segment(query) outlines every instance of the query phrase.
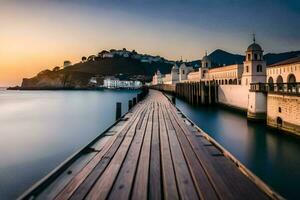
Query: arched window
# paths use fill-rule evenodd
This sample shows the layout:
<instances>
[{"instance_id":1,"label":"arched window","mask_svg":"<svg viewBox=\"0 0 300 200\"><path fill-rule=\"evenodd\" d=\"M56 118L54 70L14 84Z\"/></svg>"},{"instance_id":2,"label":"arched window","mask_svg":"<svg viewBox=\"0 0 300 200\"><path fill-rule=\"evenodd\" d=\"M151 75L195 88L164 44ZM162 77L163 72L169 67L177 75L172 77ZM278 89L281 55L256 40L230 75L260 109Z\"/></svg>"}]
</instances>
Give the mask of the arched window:
<instances>
[{"instance_id":1,"label":"arched window","mask_svg":"<svg viewBox=\"0 0 300 200\"><path fill-rule=\"evenodd\" d=\"M254 60L258 60L258 57L256 53L254 55Z\"/></svg>"},{"instance_id":2,"label":"arched window","mask_svg":"<svg viewBox=\"0 0 300 200\"><path fill-rule=\"evenodd\" d=\"M274 91L274 83L273 85L274 82L272 77L269 77L268 82L269 86L269 90L272 91Z\"/></svg>"},{"instance_id":3,"label":"arched window","mask_svg":"<svg viewBox=\"0 0 300 200\"><path fill-rule=\"evenodd\" d=\"M233 83L231 78L229 81L230 86L232 83Z\"/></svg>"},{"instance_id":4,"label":"arched window","mask_svg":"<svg viewBox=\"0 0 300 200\"><path fill-rule=\"evenodd\" d=\"M246 71L248 74L249 70L249 67L247 65L246 67Z\"/></svg>"},{"instance_id":5,"label":"arched window","mask_svg":"<svg viewBox=\"0 0 300 200\"><path fill-rule=\"evenodd\" d=\"M227 80L226 78L225 83L227 86Z\"/></svg>"},{"instance_id":6,"label":"arched window","mask_svg":"<svg viewBox=\"0 0 300 200\"><path fill-rule=\"evenodd\" d=\"M268 83L273 83L274 82L272 77L270 77L269 76Z\"/></svg>"},{"instance_id":7,"label":"arched window","mask_svg":"<svg viewBox=\"0 0 300 200\"><path fill-rule=\"evenodd\" d=\"M296 83L296 78L294 74L289 74L287 79L287 83Z\"/></svg>"},{"instance_id":8,"label":"arched window","mask_svg":"<svg viewBox=\"0 0 300 200\"><path fill-rule=\"evenodd\" d=\"M249 53L248 55L248 61L252 60L251 59L251 55Z\"/></svg>"},{"instance_id":9,"label":"arched window","mask_svg":"<svg viewBox=\"0 0 300 200\"><path fill-rule=\"evenodd\" d=\"M289 74L287 78L288 88L288 90L292 92L296 91L296 83L295 85L296 81L296 78L294 74Z\"/></svg>"},{"instance_id":10,"label":"arched window","mask_svg":"<svg viewBox=\"0 0 300 200\"><path fill-rule=\"evenodd\" d=\"M237 85L237 79L234 79L233 82L234 85Z\"/></svg>"},{"instance_id":11,"label":"arched window","mask_svg":"<svg viewBox=\"0 0 300 200\"><path fill-rule=\"evenodd\" d=\"M222 80L222 86L224 84L224 80Z\"/></svg>"},{"instance_id":12,"label":"arched window","mask_svg":"<svg viewBox=\"0 0 300 200\"><path fill-rule=\"evenodd\" d=\"M283 79L281 75L279 75L276 80L276 83L283 83Z\"/></svg>"},{"instance_id":13,"label":"arched window","mask_svg":"<svg viewBox=\"0 0 300 200\"><path fill-rule=\"evenodd\" d=\"M283 90L283 79L281 75L279 75L276 80L277 86L279 91L282 90Z\"/></svg>"},{"instance_id":14,"label":"arched window","mask_svg":"<svg viewBox=\"0 0 300 200\"><path fill-rule=\"evenodd\" d=\"M257 65L257 72L262 72L262 65Z\"/></svg>"}]
</instances>

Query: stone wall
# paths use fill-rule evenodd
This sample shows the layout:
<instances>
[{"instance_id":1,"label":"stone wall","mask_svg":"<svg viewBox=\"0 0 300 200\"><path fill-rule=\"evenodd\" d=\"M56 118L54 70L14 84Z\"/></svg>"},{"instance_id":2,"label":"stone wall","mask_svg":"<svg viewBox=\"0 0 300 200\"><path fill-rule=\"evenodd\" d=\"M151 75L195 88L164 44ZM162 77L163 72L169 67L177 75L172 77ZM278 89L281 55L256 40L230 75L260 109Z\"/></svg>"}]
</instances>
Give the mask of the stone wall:
<instances>
[{"instance_id":1,"label":"stone wall","mask_svg":"<svg viewBox=\"0 0 300 200\"><path fill-rule=\"evenodd\" d=\"M300 97L298 96L285 95L275 94L268 94L267 99L268 104L267 105L267 124L272 127L276 128L296 134L300 136Z\"/></svg>"},{"instance_id":2,"label":"stone wall","mask_svg":"<svg viewBox=\"0 0 300 200\"><path fill-rule=\"evenodd\" d=\"M247 86L237 85L219 85L218 90L218 102L225 105L236 108L244 110L247 110L248 106L249 90Z\"/></svg>"}]
</instances>

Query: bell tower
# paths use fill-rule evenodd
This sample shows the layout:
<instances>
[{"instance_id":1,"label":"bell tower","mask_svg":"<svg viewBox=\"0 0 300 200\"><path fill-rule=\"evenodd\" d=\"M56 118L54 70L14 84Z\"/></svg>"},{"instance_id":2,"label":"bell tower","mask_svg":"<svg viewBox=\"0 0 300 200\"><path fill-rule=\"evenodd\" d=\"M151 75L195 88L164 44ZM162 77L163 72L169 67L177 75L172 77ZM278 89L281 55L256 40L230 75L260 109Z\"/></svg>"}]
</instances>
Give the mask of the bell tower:
<instances>
[{"instance_id":1,"label":"bell tower","mask_svg":"<svg viewBox=\"0 0 300 200\"><path fill-rule=\"evenodd\" d=\"M201 68L199 70L200 76L200 80L207 78L208 78L206 74L207 74L212 65L212 63L210 59L207 54L207 50L205 54L206 55L202 58L201 63Z\"/></svg>"},{"instance_id":2,"label":"bell tower","mask_svg":"<svg viewBox=\"0 0 300 200\"><path fill-rule=\"evenodd\" d=\"M242 78L242 85L246 85L250 87L250 83L265 83L266 81L266 63L263 57L263 51L260 45L256 43L255 34L253 34L253 43L247 48L246 53L246 57L244 62L244 66Z\"/></svg>"}]
</instances>

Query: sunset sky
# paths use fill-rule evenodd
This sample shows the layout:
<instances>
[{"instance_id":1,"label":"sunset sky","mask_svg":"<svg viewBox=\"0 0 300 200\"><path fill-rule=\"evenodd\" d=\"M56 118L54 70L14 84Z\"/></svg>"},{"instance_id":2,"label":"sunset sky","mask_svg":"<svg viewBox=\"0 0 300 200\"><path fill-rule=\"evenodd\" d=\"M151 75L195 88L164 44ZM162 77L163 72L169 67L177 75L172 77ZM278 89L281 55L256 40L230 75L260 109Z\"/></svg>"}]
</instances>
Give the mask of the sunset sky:
<instances>
[{"instance_id":1,"label":"sunset sky","mask_svg":"<svg viewBox=\"0 0 300 200\"><path fill-rule=\"evenodd\" d=\"M8 86L20 84L23 77L31 77L43 69L51 69L56 65L61 66L64 60L70 60L74 63L82 57L97 53L103 49L117 49L125 47L130 50L134 49L138 52L164 56L169 59L177 59L181 56L185 59L192 60L201 58L207 49L209 53L218 48L235 53L243 54L251 40L251 33L256 32L257 40L262 46L266 52L280 52L296 50L300 50L300 4L298 0L221 0L136 0L29 0L0 0L0 86Z\"/></svg>"}]
</instances>

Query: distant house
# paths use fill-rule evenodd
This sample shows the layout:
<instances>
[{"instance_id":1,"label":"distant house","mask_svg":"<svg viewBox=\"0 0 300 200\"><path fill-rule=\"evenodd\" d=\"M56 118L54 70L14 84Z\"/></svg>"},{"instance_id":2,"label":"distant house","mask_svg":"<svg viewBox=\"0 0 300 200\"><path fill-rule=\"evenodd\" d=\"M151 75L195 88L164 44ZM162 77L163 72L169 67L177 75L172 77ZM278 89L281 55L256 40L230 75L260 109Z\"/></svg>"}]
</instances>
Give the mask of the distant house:
<instances>
[{"instance_id":1,"label":"distant house","mask_svg":"<svg viewBox=\"0 0 300 200\"><path fill-rule=\"evenodd\" d=\"M90 84L95 85L99 82L97 82L97 77L92 77L89 81Z\"/></svg>"},{"instance_id":2,"label":"distant house","mask_svg":"<svg viewBox=\"0 0 300 200\"><path fill-rule=\"evenodd\" d=\"M141 87L142 85L143 84L139 81L123 80L119 80L119 79L112 76L105 77L103 87L111 89L121 88L130 89L137 89Z\"/></svg>"},{"instance_id":3,"label":"distant house","mask_svg":"<svg viewBox=\"0 0 300 200\"><path fill-rule=\"evenodd\" d=\"M105 58L113 58L114 56L114 54L112 53L104 53L102 57Z\"/></svg>"},{"instance_id":4,"label":"distant house","mask_svg":"<svg viewBox=\"0 0 300 200\"><path fill-rule=\"evenodd\" d=\"M90 61L94 61L96 56L94 55L92 55L88 57L87 60Z\"/></svg>"},{"instance_id":5,"label":"distant house","mask_svg":"<svg viewBox=\"0 0 300 200\"><path fill-rule=\"evenodd\" d=\"M65 62L64 60L63 67L65 68L71 66L72 64L70 61L66 60Z\"/></svg>"}]
</instances>

